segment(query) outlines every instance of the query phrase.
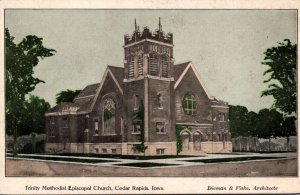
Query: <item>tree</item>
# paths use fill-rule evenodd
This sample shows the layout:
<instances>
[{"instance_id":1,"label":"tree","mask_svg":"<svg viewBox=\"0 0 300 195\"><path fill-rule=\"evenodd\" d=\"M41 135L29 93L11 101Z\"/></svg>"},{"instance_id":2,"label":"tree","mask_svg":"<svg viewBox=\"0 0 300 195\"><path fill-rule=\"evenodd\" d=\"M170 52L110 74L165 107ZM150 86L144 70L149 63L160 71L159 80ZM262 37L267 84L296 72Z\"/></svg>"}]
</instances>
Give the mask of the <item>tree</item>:
<instances>
[{"instance_id":1,"label":"tree","mask_svg":"<svg viewBox=\"0 0 300 195\"><path fill-rule=\"evenodd\" d=\"M255 134L258 138L269 139L269 152L270 150L270 146L272 136L274 138L279 137L282 135L277 132L281 132L283 128L283 123L284 119L282 114L274 109L265 109L267 108L260 110L257 116L258 116L256 129L256 133Z\"/></svg>"},{"instance_id":2,"label":"tree","mask_svg":"<svg viewBox=\"0 0 300 195\"><path fill-rule=\"evenodd\" d=\"M14 37L10 35L9 31L6 27L5 32L5 98L6 102L5 106L6 118L6 132L13 135L14 139L14 155L17 151L17 137L20 130L20 126L21 122L26 115L25 105L24 107L25 98L26 94L27 94L34 90L36 85L40 83L44 83L45 82L37 78L33 77L34 72L33 68L40 62L38 61L47 57L53 56L56 51L52 49L45 48L42 41L43 39L33 35L29 35L22 39L21 43L15 44L14 41Z\"/></svg>"},{"instance_id":3,"label":"tree","mask_svg":"<svg viewBox=\"0 0 300 195\"><path fill-rule=\"evenodd\" d=\"M270 83L267 89L262 92L261 96L267 96L272 95L275 100L272 108L277 108L287 115L294 114L296 113L296 94L297 96L296 81L297 77L296 70L296 54L297 48L296 44L292 44L289 39L285 39L284 42L279 42L278 46L267 49L265 53L265 57L262 63L263 65L267 65L269 69L265 71L263 75L269 75L269 78L264 81L264 83Z\"/></svg>"},{"instance_id":4,"label":"tree","mask_svg":"<svg viewBox=\"0 0 300 195\"><path fill-rule=\"evenodd\" d=\"M229 123L231 135L232 137L245 136L249 136L250 134L248 126L248 122L250 121L247 121L248 110L246 107L238 105L237 106L229 105Z\"/></svg>"},{"instance_id":5,"label":"tree","mask_svg":"<svg viewBox=\"0 0 300 195\"><path fill-rule=\"evenodd\" d=\"M26 135L34 132L35 133L39 134L41 133L45 133L45 119L44 115L46 111L50 108L50 104L43 99L39 98L38 96L30 95L29 96L28 100L27 98L24 104L24 108L27 114L23 117L23 121L21 123L22 132L20 132L20 135Z\"/></svg>"},{"instance_id":6,"label":"tree","mask_svg":"<svg viewBox=\"0 0 300 195\"><path fill-rule=\"evenodd\" d=\"M290 148L289 146L290 136L295 136L297 134L296 129L296 118L293 116L289 116L291 117L286 117L283 119L283 123L282 128L277 131L278 138L279 137L286 137L287 141L287 149L289 152Z\"/></svg>"},{"instance_id":7,"label":"tree","mask_svg":"<svg viewBox=\"0 0 300 195\"><path fill-rule=\"evenodd\" d=\"M64 91L62 91L56 94L56 104L59 104L61 102L73 102L73 99L82 91L80 90L75 90L73 91L68 89Z\"/></svg>"}]
</instances>

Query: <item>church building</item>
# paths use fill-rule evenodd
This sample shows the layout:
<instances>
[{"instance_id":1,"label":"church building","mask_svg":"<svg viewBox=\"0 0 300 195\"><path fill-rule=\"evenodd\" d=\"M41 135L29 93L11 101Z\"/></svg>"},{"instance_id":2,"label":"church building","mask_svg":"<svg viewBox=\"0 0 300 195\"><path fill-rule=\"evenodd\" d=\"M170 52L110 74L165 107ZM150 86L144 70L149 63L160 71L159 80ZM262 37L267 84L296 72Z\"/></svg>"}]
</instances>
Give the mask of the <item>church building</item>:
<instances>
[{"instance_id":1,"label":"church building","mask_svg":"<svg viewBox=\"0 0 300 195\"><path fill-rule=\"evenodd\" d=\"M45 151L52 153L91 153L133 155L174 155L178 154L193 155L202 155L206 153L232 153L232 145L230 138L228 119L228 103L217 99L209 94L193 63L189 61L181 64L174 64L173 47L173 34L163 32L160 20L158 29L152 32L147 26L141 31L135 22L135 30L131 36L125 34L124 41L124 67L112 66L108 65L100 82L87 86L74 98L73 102L63 102L50 109L45 113L46 119L46 138ZM144 153L137 146L142 144L145 149Z\"/></svg>"}]
</instances>

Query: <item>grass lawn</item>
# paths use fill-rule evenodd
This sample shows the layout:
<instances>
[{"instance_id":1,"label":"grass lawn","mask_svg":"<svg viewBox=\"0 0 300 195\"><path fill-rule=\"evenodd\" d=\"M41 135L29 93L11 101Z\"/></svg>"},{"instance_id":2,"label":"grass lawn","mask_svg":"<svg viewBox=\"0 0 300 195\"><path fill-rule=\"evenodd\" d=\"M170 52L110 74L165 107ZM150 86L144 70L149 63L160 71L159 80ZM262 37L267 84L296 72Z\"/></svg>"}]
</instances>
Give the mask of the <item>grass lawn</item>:
<instances>
[{"instance_id":1,"label":"grass lawn","mask_svg":"<svg viewBox=\"0 0 300 195\"><path fill-rule=\"evenodd\" d=\"M273 159L280 159L285 157L268 157L256 156L252 156L250 157L245 157L229 158L223 158L207 159L191 160L186 160L184 161L191 162L195 162L210 163L227 162L245 161L254 160L261 160L266 159L264 160Z\"/></svg>"},{"instance_id":2,"label":"grass lawn","mask_svg":"<svg viewBox=\"0 0 300 195\"><path fill-rule=\"evenodd\" d=\"M141 160L145 160L160 159L177 158L195 157L196 156L178 155L169 155L151 156L139 156L129 155L111 154L95 154L73 153L61 153L59 154L48 154L50 155L67 156L85 157L105 158L123 159ZM42 153L41 155L43 155Z\"/></svg>"},{"instance_id":3,"label":"grass lawn","mask_svg":"<svg viewBox=\"0 0 300 195\"><path fill-rule=\"evenodd\" d=\"M160 167L169 166L178 165L176 164L172 164L158 163L146 162L143 162L139 163L133 163L121 164L117 164L115 165L123 166L138 167L142 168L147 167Z\"/></svg>"},{"instance_id":4,"label":"grass lawn","mask_svg":"<svg viewBox=\"0 0 300 195\"><path fill-rule=\"evenodd\" d=\"M105 160L91 159L74 158L70 158L58 157L60 156L56 157L39 156L32 156L20 155L15 157L15 158L28 159L32 159L47 160L58 161L73 162L90 163L96 163L113 162L120 162L118 161ZM12 155L8 155L6 156L13 157Z\"/></svg>"}]
</instances>

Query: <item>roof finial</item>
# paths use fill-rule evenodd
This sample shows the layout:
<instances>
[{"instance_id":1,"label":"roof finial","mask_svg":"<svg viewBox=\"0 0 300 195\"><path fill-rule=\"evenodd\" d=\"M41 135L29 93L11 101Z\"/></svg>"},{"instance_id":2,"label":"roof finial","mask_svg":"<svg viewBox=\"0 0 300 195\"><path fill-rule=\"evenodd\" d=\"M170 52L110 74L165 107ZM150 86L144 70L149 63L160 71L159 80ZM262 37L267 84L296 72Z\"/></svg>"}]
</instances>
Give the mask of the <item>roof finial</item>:
<instances>
[{"instance_id":1,"label":"roof finial","mask_svg":"<svg viewBox=\"0 0 300 195\"><path fill-rule=\"evenodd\" d=\"M135 31L137 31L137 27L136 18L135 19Z\"/></svg>"},{"instance_id":2,"label":"roof finial","mask_svg":"<svg viewBox=\"0 0 300 195\"><path fill-rule=\"evenodd\" d=\"M162 31L161 18L159 16L159 31Z\"/></svg>"}]
</instances>

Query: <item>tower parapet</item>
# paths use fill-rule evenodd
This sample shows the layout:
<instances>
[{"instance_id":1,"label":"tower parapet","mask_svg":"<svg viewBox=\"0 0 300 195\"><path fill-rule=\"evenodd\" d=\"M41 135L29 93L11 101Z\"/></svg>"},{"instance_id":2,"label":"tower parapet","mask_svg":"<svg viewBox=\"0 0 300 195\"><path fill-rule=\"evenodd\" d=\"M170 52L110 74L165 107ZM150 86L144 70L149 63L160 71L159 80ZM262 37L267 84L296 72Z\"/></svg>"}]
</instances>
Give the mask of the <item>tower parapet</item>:
<instances>
[{"instance_id":1,"label":"tower parapet","mask_svg":"<svg viewBox=\"0 0 300 195\"><path fill-rule=\"evenodd\" d=\"M149 39L165 43L172 44L173 44L173 35L172 33L168 33L166 34L162 31L162 27L159 19L159 29L156 30L152 32L148 27L144 27L143 31L141 32L135 21L135 30L131 36L127 34L127 35L124 36L124 41L125 45L131 44L145 39Z\"/></svg>"}]
</instances>

